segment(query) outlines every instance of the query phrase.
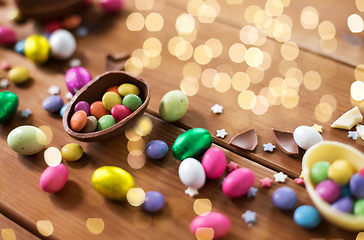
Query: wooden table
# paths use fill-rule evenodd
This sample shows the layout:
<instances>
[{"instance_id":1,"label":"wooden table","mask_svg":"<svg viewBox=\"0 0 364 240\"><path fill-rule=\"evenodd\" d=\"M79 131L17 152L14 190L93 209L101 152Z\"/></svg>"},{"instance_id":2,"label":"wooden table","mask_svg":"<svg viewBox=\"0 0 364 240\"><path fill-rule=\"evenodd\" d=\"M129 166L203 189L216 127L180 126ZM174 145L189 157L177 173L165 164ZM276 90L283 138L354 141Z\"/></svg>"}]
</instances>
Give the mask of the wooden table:
<instances>
[{"instance_id":1,"label":"wooden table","mask_svg":"<svg viewBox=\"0 0 364 240\"><path fill-rule=\"evenodd\" d=\"M364 106L351 98L350 87L358 73L357 67L363 60L362 36L349 32L346 23L347 17L354 13L362 15L353 3L345 1L307 1L303 2L293 1L282 10L285 18L292 23L289 39L269 37L261 45L244 44L246 50L256 46L270 56L264 59L264 70L249 66L246 61L234 60L229 55L229 48L235 44L242 44L240 37L241 29L250 24L244 10L253 5L264 10L266 1L255 1L247 0L238 5L228 4L234 1L206 1L207 9L219 5L220 14L210 23L201 23L198 17L194 17L196 30L184 37L191 42L182 44L179 49L202 49L204 44L211 39L219 44L212 50L215 55L210 61L205 61L186 52L174 53L172 40L177 38L176 22L179 16L193 11L194 1L156 1L145 1L144 10L140 8L141 1L127 1L124 11L114 15L105 15L101 13L96 3L81 13L83 23L90 31L89 36L77 37L77 50L72 58L78 58L93 77L105 72L107 53L129 53L135 61L128 62L126 69L149 82L152 88L152 97L145 117L150 119L153 124L152 131L134 144L124 135L102 142L87 143L74 141L63 129L61 117L57 114L49 114L41 106L43 100L49 95L47 89L53 85L60 86L60 95L65 101L66 85L64 79L65 71L69 68L68 61L51 60L40 67L10 48L0 48L0 62L7 61L13 66L25 66L30 70L31 80L25 84L17 86L12 83L7 89L17 94L20 102L18 111L9 122L0 127L2 153L1 157L0 204L0 230L12 229L18 239L46 238L51 239L192 239L196 238L189 232L189 224L196 215L194 207L199 205L227 215L233 226L224 239L354 239L359 233L345 231L323 220L317 228L310 230L299 227L293 220L293 211L282 212L273 205L271 197L276 188L290 186L298 195L298 206L312 203L304 187L292 181L301 174L302 149L298 157L287 156L278 146L272 153L263 151L263 144L270 143L276 145L271 129L293 132L297 126L320 124L323 128L323 139L344 142L362 151L362 146L346 136L348 131L330 128L331 123L354 106ZM156 139L164 140L171 148L175 139L186 130L197 127L206 129L213 137L213 145L223 149L228 162L233 161L241 167L251 168L255 175L253 187L259 189L255 197L228 198L221 191L220 184L228 171L218 180L208 180L198 195L192 198L184 193L185 187L180 181L177 171L180 162L174 159L170 151L162 160L145 159L145 163L139 170L128 165L128 151ZM54 139L46 148L53 146L59 149L69 142L78 142L84 148L84 156L77 162L62 161L68 168L70 174L68 182L60 192L53 194L44 193L39 186L39 177L47 166L43 158L43 151L32 156L22 156L9 149L6 140L8 133L17 126L26 125L38 126L46 125L52 128ZM166 200L166 205L160 213L149 214L127 202L116 202L105 199L92 188L91 176L95 169L106 165L118 166L131 173L135 179L137 187L147 192L153 190L161 192ZM326 20L335 24L337 49L332 52L320 47L320 36L317 29L304 29L300 22L301 11L308 6L314 6L320 14L319 23ZM182 119L174 123L167 123L158 116L159 103L164 94L171 90L180 89L181 85L189 95L189 110ZM0 22L15 29L20 39L40 31L38 25L29 20L22 24L10 23L6 18L6 12L14 6L12 1L2 1L0 7ZM255 129L258 136L259 146L252 152L239 149L228 144L234 136L251 128ZM138 59L147 39L161 44L160 52L153 44L150 54L154 54L149 65L138 69ZM237 104L247 88L257 97L260 108L244 109ZM261 188L259 180L266 177L274 179L273 174L281 171L289 176L285 183L273 182L272 188ZM158 13L163 20L163 27L159 30L151 31L150 13ZM132 14L146 22L139 31L131 31L128 24ZM238 72L250 74L251 85L244 87L232 78ZM282 98L282 93L266 94L268 90L275 82L291 90ZM256 223L249 225L240 217L247 209L257 213ZM296 80L287 79L286 72L291 68L297 69ZM210 108L217 103L224 107L222 114L214 114ZM22 118L19 113L28 107L33 112L29 118ZM281 53L282 45L290 39L291 51ZM216 138L216 131L224 128L228 134L225 138ZM220 74L220 81L207 72ZM7 76L6 70L1 70L0 74Z\"/></svg>"}]
</instances>

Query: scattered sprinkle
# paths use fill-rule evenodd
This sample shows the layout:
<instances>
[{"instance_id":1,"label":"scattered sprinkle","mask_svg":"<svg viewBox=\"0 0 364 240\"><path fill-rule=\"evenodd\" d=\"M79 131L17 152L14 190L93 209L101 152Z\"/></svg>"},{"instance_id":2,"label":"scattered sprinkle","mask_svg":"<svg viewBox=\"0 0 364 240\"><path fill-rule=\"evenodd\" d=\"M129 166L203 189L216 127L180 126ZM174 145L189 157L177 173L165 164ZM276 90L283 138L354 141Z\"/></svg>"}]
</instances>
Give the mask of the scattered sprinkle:
<instances>
[{"instance_id":1,"label":"scattered sprinkle","mask_svg":"<svg viewBox=\"0 0 364 240\"><path fill-rule=\"evenodd\" d=\"M0 87L3 88L7 88L10 84L9 80L7 79L2 79L0 82Z\"/></svg>"},{"instance_id":2,"label":"scattered sprinkle","mask_svg":"<svg viewBox=\"0 0 364 240\"><path fill-rule=\"evenodd\" d=\"M266 178L260 179L260 181L261 187L265 187L270 188L272 184L273 181L267 177Z\"/></svg>"},{"instance_id":3,"label":"scattered sprinkle","mask_svg":"<svg viewBox=\"0 0 364 240\"><path fill-rule=\"evenodd\" d=\"M73 94L71 92L67 92L65 95L65 97L67 100L71 100L73 98Z\"/></svg>"},{"instance_id":4,"label":"scattered sprinkle","mask_svg":"<svg viewBox=\"0 0 364 240\"><path fill-rule=\"evenodd\" d=\"M229 172L233 172L232 171L237 169L238 168L238 164L232 161L231 161L225 166L227 167Z\"/></svg>"},{"instance_id":5,"label":"scattered sprinkle","mask_svg":"<svg viewBox=\"0 0 364 240\"><path fill-rule=\"evenodd\" d=\"M21 112L21 117L24 118L28 118L31 113L32 115L32 111L28 108L24 110Z\"/></svg>"},{"instance_id":6,"label":"scattered sprinkle","mask_svg":"<svg viewBox=\"0 0 364 240\"><path fill-rule=\"evenodd\" d=\"M303 179L304 177L303 171L301 171L299 178Z\"/></svg>"},{"instance_id":7,"label":"scattered sprinkle","mask_svg":"<svg viewBox=\"0 0 364 240\"><path fill-rule=\"evenodd\" d=\"M48 88L48 93L52 95L58 95L60 91L60 88L58 86L52 85L52 86Z\"/></svg>"},{"instance_id":8,"label":"scattered sprinkle","mask_svg":"<svg viewBox=\"0 0 364 240\"><path fill-rule=\"evenodd\" d=\"M242 217L246 223L255 223L256 221L256 212L255 212L248 210L243 214L242 213Z\"/></svg>"},{"instance_id":9,"label":"scattered sprinkle","mask_svg":"<svg viewBox=\"0 0 364 240\"><path fill-rule=\"evenodd\" d=\"M82 27L78 27L76 30L76 35L79 37L84 37L88 35L89 33L89 32L88 28L84 27L80 26Z\"/></svg>"},{"instance_id":10,"label":"scattered sprinkle","mask_svg":"<svg viewBox=\"0 0 364 240\"><path fill-rule=\"evenodd\" d=\"M310 127L314 129L320 133L322 132L322 126L317 124L314 124L314 126Z\"/></svg>"},{"instance_id":11,"label":"scattered sprinkle","mask_svg":"<svg viewBox=\"0 0 364 240\"><path fill-rule=\"evenodd\" d=\"M278 182L285 182L285 180L287 177L287 175L282 172L280 172L275 174L274 175L275 181Z\"/></svg>"},{"instance_id":12,"label":"scattered sprinkle","mask_svg":"<svg viewBox=\"0 0 364 240\"><path fill-rule=\"evenodd\" d=\"M218 137L225 138L226 134L227 136L227 131L226 133L225 129L220 129L222 130L217 130L217 132L216 136Z\"/></svg>"},{"instance_id":13,"label":"scattered sprinkle","mask_svg":"<svg viewBox=\"0 0 364 240\"><path fill-rule=\"evenodd\" d=\"M211 106L211 111L212 109L213 113L218 114L222 113L223 109L223 106L219 105L220 104L215 104L212 108Z\"/></svg>"},{"instance_id":14,"label":"scattered sprinkle","mask_svg":"<svg viewBox=\"0 0 364 240\"><path fill-rule=\"evenodd\" d=\"M348 131L348 137L354 140L356 140L357 136L357 135L356 131Z\"/></svg>"},{"instance_id":15,"label":"scattered sprinkle","mask_svg":"<svg viewBox=\"0 0 364 240\"><path fill-rule=\"evenodd\" d=\"M0 66L1 69L4 70L9 70L11 67L10 63L7 61L3 61Z\"/></svg>"},{"instance_id":16,"label":"scattered sprinkle","mask_svg":"<svg viewBox=\"0 0 364 240\"><path fill-rule=\"evenodd\" d=\"M255 197L258 190L257 188L251 187L248 191L246 196L249 198L250 197Z\"/></svg>"},{"instance_id":17,"label":"scattered sprinkle","mask_svg":"<svg viewBox=\"0 0 364 240\"><path fill-rule=\"evenodd\" d=\"M294 180L297 184L305 186L304 180L301 178L295 178Z\"/></svg>"},{"instance_id":18,"label":"scattered sprinkle","mask_svg":"<svg viewBox=\"0 0 364 240\"><path fill-rule=\"evenodd\" d=\"M70 59L68 63L71 68L76 67L82 66L80 65L82 64L80 59L76 58L72 58L74 59Z\"/></svg>"},{"instance_id":19,"label":"scattered sprinkle","mask_svg":"<svg viewBox=\"0 0 364 240\"><path fill-rule=\"evenodd\" d=\"M264 151L268 152L266 151L272 152L273 152L273 151L275 147L273 144L269 143L267 144L263 144L264 150Z\"/></svg>"}]
</instances>

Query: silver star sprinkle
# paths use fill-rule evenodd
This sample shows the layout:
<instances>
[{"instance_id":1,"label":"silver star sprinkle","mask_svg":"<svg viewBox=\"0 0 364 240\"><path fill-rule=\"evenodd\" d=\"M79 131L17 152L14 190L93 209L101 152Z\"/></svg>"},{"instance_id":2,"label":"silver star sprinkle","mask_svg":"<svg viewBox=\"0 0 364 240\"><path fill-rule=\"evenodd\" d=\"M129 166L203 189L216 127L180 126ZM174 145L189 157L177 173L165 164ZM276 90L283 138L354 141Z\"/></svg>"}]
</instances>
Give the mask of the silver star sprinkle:
<instances>
[{"instance_id":1,"label":"silver star sprinkle","mask_svg":"<svg viewBox=\"0 0 364 240\"><path fill-rule=\"evenodd\" d=\"M215 104L212 108L211 106L211 111L212 109L213 113L218 114L218 113L222 113L223 109L223 106L219 105L220 104Z\"/></svg>"},{"instance_id":2,"label":"silver star sprinkle","mask_svg":"<svg viewBox=\"0 0 364 240\"><path fill-rule=\"evenodd\" d=\"M222 130L217 130L217 132L216 136L218 137L225 138L226 134L227 136L227 131L226 133L225 129L220 129Z\"/></svg>"},{"instance_id":3,"label":"silver star sprinkle","mask_svg":"<svg viewBox=\"0 0 364 240\"><path fill-rule=\"evenodd\" d=\"M52 86L48 88L48 93L52 95L58 95L60 91L60 88L58 86L52 85Z\"/></svg>"},{"instance_id":4,"label":"silver star sprinkle","mask_svg":"<svg viewBox=\"0 0 364 240\"><path fill-rule=\"evenodd\" d=\"M0 87L3 88L7 88L8 87L10 83L8 79L2 79L0 82Z\"/></svg>"},{"instance_id":5,"label":"silver star sprinkle","mask_svg":"<svg viewBox=\"0 0 364 240\"><path fill-rule=\"evenodd\" d=\"M32 111L28 108L24 110L21 112L21 117L24 118L28 118L31 113L32 115Z\"/></svg>"},{"instance_id":6,"label":"silver star sprinkle","mask_svg":"<svg viewBox=\"0 0 364 240\"><path fill-rule=\"evenodd\" d=\"M288 176L282 172L281 172L274 174L275 181L278 182L285 182L285 180Z\"/></svg>"},{"instance_id":7,"label":"silver star sprinkle","mask_svg":"<svg viewBox=\"0 0 364 240\"><path fill-rule=\"evenodd\" d=\"M242 213L242 217L246 223L255 223L256 221L256 212L255 212L248 210L243 214Z\"/></svg>"},{"instance_id":8,"label":"silver star sprinkle","mask_svg":"<svg viewBox=\"0 0 364 240\"><path fill-rule=\"evenodd\" d=\"M263 144L264 150L264 151L268 151L273 152L273 151L275 147L273 144L269 143L267 144Z\"/></svg>"},{"instance_id":9,"label":"silver star sprinkle","mask_svg":"<svg viewBox=\"0 0 364 240\"><path fill-rule=\"evenodd\" d=\"M354 140L356 140L357 136L357 135L356 131L348 131L348 137Z\"/></svg>"},{"instance_id":10,"label":"silver star sprinkle","mask_svg":"<svg viewBox=\"0 0 364 240\"><path fill-rule=\"evenodd\" d=\"M65 97L67 100L71 100L73 98L73 94L71 92L67 92L65 95Z\"/></svg>"},{"instance_id":11,"label":"silver star sprinkle","mask_svg":"<svg viewBox=\"0 0 364 240\"><path fill-rule=\"evenodd\" d=\"M251 187L248 191L246 196L249 197L255 197L258 190L257 188Z\"/></svg>"},{"instance_id":12,"label":"silver star sprinkle","mask_svg":"<svg viewBox=\"0 0 364 240\"><path fill-rule=\"evenodd\" d=\"M74 59L69 60L69 65L71 68L76 67L77 67L81 66L81 60L77 58L72 58Z\"/></svg>"}]
</instances>

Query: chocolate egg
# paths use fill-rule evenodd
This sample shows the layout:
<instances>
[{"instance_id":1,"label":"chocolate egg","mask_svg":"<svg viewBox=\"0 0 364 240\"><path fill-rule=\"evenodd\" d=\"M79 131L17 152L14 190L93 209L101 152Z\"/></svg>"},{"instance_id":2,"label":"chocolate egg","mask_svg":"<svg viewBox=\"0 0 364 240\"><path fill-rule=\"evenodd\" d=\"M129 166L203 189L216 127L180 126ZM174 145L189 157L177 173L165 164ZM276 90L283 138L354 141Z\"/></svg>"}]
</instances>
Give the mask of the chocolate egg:
<instances>
[{"instance_id":1,"label":"chocolate egg","mask_svg":"<svg viewBox=\"0 0 364 240\"><path fill-rule=\"evenodd\" d=\"M52 56L58 59L62 60L70 58L74 53L76 49L76 41L73 35L67 30L63 29L59 29L52 33L49 39L49 42L51 50Z\"/></svg>"},{"instance_id":2,"label":"chocolate egg","mask_svg":"<svg viewBox=\"0 0 364 240\"><path fill-rule=\"evenodd\" d=\"M35 154L39 152L43 149L47 142L47 138L44 132L38 128L33 126L27 125L23 125L25 126L20 126L12 130L9 134L7 138L7 142L11 149L20 154L25 155L31 155Z\"/></svg>"},{"instance_id":3,"label":"chocolate egg","mask_svg":"<svg viewBox=\"0 0 364 240\"><path fill-rule=\"evenodd\" d=\"M74 94L78 91L89 82L91 81L91 76L87 70L85 68L81 67L76 67L69 69L66 73L65 78L68 90L73 94Z\"/></svg>"},{"instance_id":4,"label":"chocolate egg","mask_svg":"<svg viewBox=\"0 0 364 240\"><path fill-rule=\"evenodd\" d=\"M182 91L178 90L174 90L165 94L161 100L159 108L159 113L163 120L167 121L168 122L173 122L177 121L183 117L187 111L189 102L187 97Z\"/></svg>"},{"instance_id":5,"label":"chocolate egg","mask_svg":"<svg viewBox=\"0 0 364 240\"><path fill-rule=\"evenodd\" d=\"M42 35L37 34L33 34L26 38L24 48L24 53L26 57L27 57L37 64L41 64L47 61L49 57L50 51L50 47L47 38Z\"/></svg>"},{"instance_id":6,"label":"chocolate egg","mask_svg":"<svg viewBox=\"0 0 364 240\"><path fill-rule=\"evenodd\" d=\"M7 91L2 91L4 92L0 92L0 123L4 123L8 121L16 112L18 108L19 101L17 95L11 92Z\"/></svg>"}]
</instances>

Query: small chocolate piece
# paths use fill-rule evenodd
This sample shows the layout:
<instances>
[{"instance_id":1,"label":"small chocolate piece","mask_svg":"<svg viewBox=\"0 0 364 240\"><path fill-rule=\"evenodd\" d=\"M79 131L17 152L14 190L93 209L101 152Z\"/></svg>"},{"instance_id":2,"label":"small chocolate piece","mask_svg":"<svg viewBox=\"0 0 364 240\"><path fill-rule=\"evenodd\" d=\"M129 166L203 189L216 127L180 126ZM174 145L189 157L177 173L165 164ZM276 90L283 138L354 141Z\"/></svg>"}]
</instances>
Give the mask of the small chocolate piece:
<instances>
[{"instance_id":1,"label":"small chocolate piece","mask_svg":"<svg viewBox=\"0 0 364 240\"><path fill-rule=\"evenodd\" d=\"M242 149L252 151L257 147L258 143L258 139L254 129L253 128L251 129L246 131L235 136L230 140L229 144Z\"/></svg>"},{"instance_id":2,"label":"small chocolate piece","mask_svg":"<svg viewBox=\"0 0 364 240\"><path fill-rule=\"evenodd\" d=\"M272 128L274 138L277 144L280 148L282 151L288 155L294 156L298 156L299 155L299 151L298 146L294 140L293 135L293 133L285 131L282 131L275 129Z\"/></svg>"},{"instance_id":3,"label":"small chocolate piece","mask_svg":"<svg viewBox=\"0 0 364 240\"><path fill-rule=\"evenodd\" d=\"M126 53L116 53L112 54L108 54L107 56L107 60L106 71L113 71L117 70L118 71L125 70L125 64L126 62L130 57L131 56Z\"/></svg>"}]
</instances>

